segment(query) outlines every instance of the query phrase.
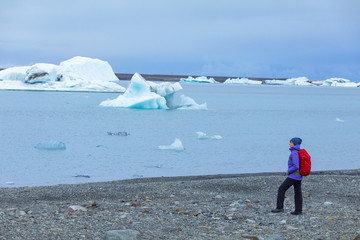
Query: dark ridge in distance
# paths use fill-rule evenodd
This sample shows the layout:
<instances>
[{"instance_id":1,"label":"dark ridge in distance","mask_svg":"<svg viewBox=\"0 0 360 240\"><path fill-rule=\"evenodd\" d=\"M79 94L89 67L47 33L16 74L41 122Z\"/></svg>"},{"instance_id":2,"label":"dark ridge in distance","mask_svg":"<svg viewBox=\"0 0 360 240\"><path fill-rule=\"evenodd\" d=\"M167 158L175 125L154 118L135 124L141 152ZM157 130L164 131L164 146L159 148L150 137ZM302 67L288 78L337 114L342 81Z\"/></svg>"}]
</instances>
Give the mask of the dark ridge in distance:
<instances>
[{"instance_id":1,"label":"dark ridge in distance","mask_svg":"<svg viewBox=\"0 0 360 240\"><path fill-rule=\"evenodd\" d=\"M174 75L154 74L141 74L146 80L153 81L159 81L176 82L180 81L181 78L187 78L191 76L195 78L201 76L193 75ZM241 78L243 77L215 76L205 76L208 78L212 78L216 81L222 83L226 81L227 79L232 78ZM130 80L133 75L134 74L120 73L116 73L115 75L117 76L119 80ZM268 80L285 80L288 78L265 78L245 77L251 80L261 81Z\"/></svg>"}]
</instances>

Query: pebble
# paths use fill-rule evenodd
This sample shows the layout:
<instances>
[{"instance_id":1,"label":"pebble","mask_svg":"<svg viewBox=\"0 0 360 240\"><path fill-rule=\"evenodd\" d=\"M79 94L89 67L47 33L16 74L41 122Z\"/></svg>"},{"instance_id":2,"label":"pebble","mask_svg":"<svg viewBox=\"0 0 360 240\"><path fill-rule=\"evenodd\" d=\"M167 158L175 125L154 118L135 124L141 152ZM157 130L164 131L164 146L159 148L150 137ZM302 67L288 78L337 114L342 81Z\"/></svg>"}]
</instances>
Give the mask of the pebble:
<instances>
[{"instance_id":1,"label":"pebble","mask_svg":"<svg viewBox=\"0 0 360 240\"><path fill-rule=\"evenodd\" d=\"M103 240L141 240L141 235L139 231L133 230L128 229L126 230L115 230L107 231L104 235Z\"/></svg>"},{"instance_id":2,"label":"pebble","mask_svg":"<svg viewBox=\"0 0 360 240\"><path fill-rule=\"evenodd\" d=\"M255 220L250 219L246 219L246 222L251 223L255 223Z\"/></svg>"},{"instance_id":3,"label":"pebble","mask_svg":"<svg viewBox=\"0 0 360 240\"><path fill-rule=\"evenodd\" d=\"M285 224L283 225L287 224L287 221L286 220L282 220L281 222L280 220L280 224Z\"/></svg>"},{"instance_id":4,"label":"pebble","mask_svg":"<svg viewBox=\"0 0 360 240\"><path fill-rule=\"evenodd\" d=\"M293 192L289 189L285 203L285 213L274 214L269 211L274 208L278 186L285 177L268 174L263 176L243 176L223 178L200 178L192 177L141 179L72 185L62 185L46 187L33 187L28 191L24 188L0 188L0 239L92 239L101 240L109 237L107 231L114 230L118 231L129 230L137 231L141 239L194 239L198 240L217 239L242 239L246 236L265 240L298 239L301 232L301 239L335 239L354 240L360 233L360 210L358 204L360 193L358 175L311 175L304 179L302 187L304 192L311 193L304 203L304 213L300 218L289 214L294 207ZM327 193L323 194L325 185ZM324 202L332 202L328 206Z\"/></svg>"},{"instance_id":5,"label":"pebble","mask_svg":"<svg viewBox=\"0 0 360 240\"><path fill-rule=\"evenodd\" d=\"M70 211L68 212L79 211L86 211L88 210L84 207L79 205L71 205L73 206L69 206L68 210Z\"/></svg>"}]
</instances>

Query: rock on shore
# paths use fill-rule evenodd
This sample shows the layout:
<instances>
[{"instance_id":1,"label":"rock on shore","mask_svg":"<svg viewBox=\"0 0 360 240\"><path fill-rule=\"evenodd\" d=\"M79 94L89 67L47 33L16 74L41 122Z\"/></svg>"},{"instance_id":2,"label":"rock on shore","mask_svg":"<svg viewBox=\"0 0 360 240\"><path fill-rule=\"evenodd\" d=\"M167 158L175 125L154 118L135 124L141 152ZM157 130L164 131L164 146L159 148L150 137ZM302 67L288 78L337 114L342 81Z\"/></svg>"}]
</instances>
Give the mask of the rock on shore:
<instances>
[{"instance_id":1,"label":"rock on shore","mask_svg":"<svg viewBox=\"0 0 360 240\"><path fill-rule=\"evenodd\" d=\"M0 189L0 239L104 239L110 231L129 230L142 239L354 239L360 235L360 170L350 171L318 172L306 177L303 183L304 207L302 216L289 215L294 206L292 189L288 190L285 202L285 213L274 214L269 211L275 207L277 188L285 178L277 173L188 177L138 179L100 183L43 187L4 188Z\"/></svg>"}]
</instances>

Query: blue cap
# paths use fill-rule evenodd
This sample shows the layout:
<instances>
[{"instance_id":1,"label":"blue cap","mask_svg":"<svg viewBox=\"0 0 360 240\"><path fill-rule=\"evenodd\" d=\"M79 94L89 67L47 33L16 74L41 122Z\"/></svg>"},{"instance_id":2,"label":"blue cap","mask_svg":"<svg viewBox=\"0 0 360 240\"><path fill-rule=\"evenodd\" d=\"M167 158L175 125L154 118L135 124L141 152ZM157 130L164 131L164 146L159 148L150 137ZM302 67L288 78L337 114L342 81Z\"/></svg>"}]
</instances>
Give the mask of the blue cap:
<instances>
[{"instance_id":1,"label":"blue cap","mask_svg":"<svg viewBox=\"0 0 360 240\"><path fill-rule=\"evenodd\" d=\"M290 140L294 145L300 145L302 143L302 139L297 137L295 137Z\"/></svg>"}]
</instances>

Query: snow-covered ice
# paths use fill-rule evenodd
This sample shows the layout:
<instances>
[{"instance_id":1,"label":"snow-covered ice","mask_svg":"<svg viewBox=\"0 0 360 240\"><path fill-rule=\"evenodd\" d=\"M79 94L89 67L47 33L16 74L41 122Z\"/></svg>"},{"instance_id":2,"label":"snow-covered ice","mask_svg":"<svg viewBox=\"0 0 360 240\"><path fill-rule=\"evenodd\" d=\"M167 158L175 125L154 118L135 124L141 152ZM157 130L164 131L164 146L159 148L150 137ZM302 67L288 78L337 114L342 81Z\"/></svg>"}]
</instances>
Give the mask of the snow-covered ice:
<instances>
[{"instance_id":1,"label":"snow-covered ice","mask_svg":"<svg viewBox=\"0 0 360 240\"><path fill-rule=\"evenodd\" d=\"M261 85L262 83L262 81L251 80L247 78L229 78L223 83L226 84L235 84L252 85Z\"/></svg>"},{"instance_id":2,"label":"snow-covered ice","mask_svg":"<svg viewBox=\"0 0 360 240\"><path fill-rule=\"evenodd\" d=\"M166 150L181 151L185 150L185 149L181 141L180 141L177 137L171 145L161 145L157 147L161 150Z\"/></svg>"},{"instance_id":3,"label":"snow-covered ice","mask_svg":"<svg viewBox=\"0 0 360 240\"><path fill-rule=\"evenodd\" d=\"M194 78L195 77L190 76L187 78L182 78L181 77L180 82L187 82L204 83L219 83L213 79L215 78L207 78L206 76L202 76Z\"/></svg>"},{"instance_id":4,"label":"snow-covered ice","mask_svg":"<svg viewBox=\"0 0 360 240\"><path fill-rule=\"evenodd\" d=\"M202 132L196 132L196 133L198 137L198 139L203 140L210 139L214 140L218 140L222 139L222 136L218 135L208 136L206 133Z\"/></svg>"},{"instance_id":5,"label":"snow-covered ice","mask_svg":"<svg viewBox=\"0 0 360 240\"><path fill-rule=\"evenodd\" d=\"M207 107L206 103L202 104L197 104L192 98L182 95L180 105L176 105L174 102L174 94L182 88L179 82L174 83L164 82L158 84L150 81L146 81L139 73L135 73L131 79L130 83L124 94L119 95L116 99L109 99L104 101L100 103L101 106L108 107L120 107L124 108L147 109L206 109Z\"/></svg>"},{"instance_id":6,"label":"snow-covered ice","mask_svg":"<svg viewBox=\"0 0 360 240\"><path fill-rule=\"evenodd\" d=\"M10 68L0 71L0 89L19 90L36 90L59 91L94 91L117 92L124 92L125 88L119 85L119 81L108 62L97 59L78 56L62 62L58 65L43 63L38 63L31 66L15 67Z\"/></svg>"}]
</instances>

